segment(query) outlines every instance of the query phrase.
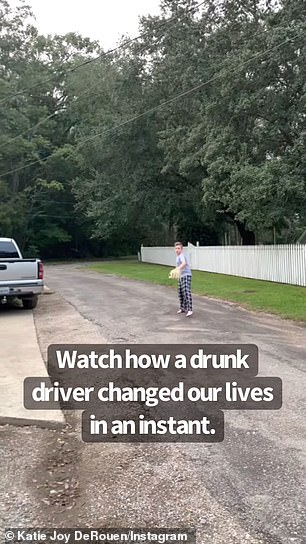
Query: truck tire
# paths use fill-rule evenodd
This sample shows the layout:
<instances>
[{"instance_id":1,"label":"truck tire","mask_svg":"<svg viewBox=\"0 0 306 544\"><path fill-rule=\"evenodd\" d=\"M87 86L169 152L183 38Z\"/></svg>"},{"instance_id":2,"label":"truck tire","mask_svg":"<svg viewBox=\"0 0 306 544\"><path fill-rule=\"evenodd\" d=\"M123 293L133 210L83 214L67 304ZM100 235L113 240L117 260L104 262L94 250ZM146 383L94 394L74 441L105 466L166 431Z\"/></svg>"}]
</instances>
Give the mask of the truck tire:
<instances>
[{"instance_id":1,"label":"truck tire","mask_svg":"<svg viewBox=\"0 0 306 544\"><path fill-rule=\"evenodd\" d=\"M38 295L34 295L33 297L29 298L24 298L23 301L23 308L26 309L34 309L37 305L38 299Z\"/></svg>"}]
</instances>

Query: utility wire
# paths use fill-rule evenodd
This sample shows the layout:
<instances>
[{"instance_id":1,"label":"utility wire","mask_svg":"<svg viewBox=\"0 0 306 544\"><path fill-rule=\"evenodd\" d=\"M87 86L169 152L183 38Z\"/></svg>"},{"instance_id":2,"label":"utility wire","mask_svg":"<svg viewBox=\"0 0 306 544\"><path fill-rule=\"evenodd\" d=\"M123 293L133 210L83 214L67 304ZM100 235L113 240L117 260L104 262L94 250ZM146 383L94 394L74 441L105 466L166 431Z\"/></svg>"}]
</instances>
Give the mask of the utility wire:
<instances>
[{"instance_id":1,"label":"utility wire","mask_svg":"<svg viewBox=\"0 0 306 544\"><path fill-rule=\"evenodd\" d=\"M156 106L145 111L101 132L88 137L80 141L77 145L82 145L87 142L116 130L146 115L154 112L165 106L170 104L177 100L194 92L220 79L226 75L231 73L247 65L252 61L261 57L273 51L278 48L283 46L301 36L298 34L264 50L255 54L245 61L226 71L222 71L208 80L197 85L187 91L181 93L161 103ZM56 153L51 153L50 155L44 158L36 160L28 164L15 169L10 170L0 175L0 178L25 169L49 159L50 157L55 156Z\"/></svg>"},{"instance_id":2,"label":"utility wire","mask_svg":"<svg viewBox=\"0 0 306 544\"><path fill-rule=\"evenodd\" d=\"M90 136L79 142L79 146L91 140L101 136L128 124L150 113L152 113L165 106L200 89L217 80L222 78L226 73L229 74L234 71L246 65L253 60L260 57L273 50L283 46L294 39L300 35L297 35L292 38L288 38L276 45L269 48L264 51L257 53L245 61L239 64L226 72L221 72L208 80L190 89L179 94L144 112L126 120L97 134Z\"/></svg>"},{"instance_id":3,"label":"utility wire","mask_svg":"<svg viewBox=\"0 0 306 544\"><path fill-rule=\"evenodd\" d=\"M37 123L28 129L16 135L16 136L5 142L0 146L0 150L7 146L16 140L20 137L34 130L39 126L57 114L57 111L42 119ZM122 48L143 36L149 33L146 32L128 41L114 49L106 52L94 59L90 59L86 62L82 63L74 68L66 71L68 72L73 71L84 65L94 61ZM206 0L187 11L183 16L179 16L171 18L165 21L161 24L156 26L153 30L158 30L169 24L171 22L173 22L180 18L184 19L191 13L196 10L204 4ZM85 96L95 96L96 93L89 94L91 90L96 88L99 85L96 83L89 89L87 89L77 97L77 100ZM50 80L52 78L48 78L42 82L38 82L35 87L41 84ZM21 92L11 95L12 98L24 92L23 91L19 91ZM7 97L2 100L0 100L0 104L10 98L11 97ZM159 38L163 37L162 34Z\"/></svg>"},{"instance_id":4,"label":"utility wire","mask_svg":"<svg viewBox=\"0 0 306 544\"><path fill-rule=\"evenodd\" d=\"M127 46L143 37L149 33L149 31L142 33L135 37L127 40L118 46L107 51L93 58L82 62L77 65L72 67L61 74L63 76L75 71L83 67L107 56ZM4 103L18 96L27 92L32 89L36 88L52 80L54 75L47 78L36 83L30 87L16 92L0 100L0 104ZM166 20L162 23L156 26L153 30L158 30L169 24L169 23L178 19L183 15L179 15ZM195 11L208 1L205 0L196 6L186 11L185 18L189 14Z\"/></svg>"},{"instance_id":5,"label":"utility wire","mask_svg":"<svg viewBox=\"0 0 306 544\"><path fill-rule=\"evenodd\" d=\"M42 119L38 123L13 137L13 138L5 142L0 146L0 150L8 145L20 137L30 132L57 114L57 111L47 117ZM98 83L96 83L90 87L90 88L79 94L76 98L77 102L81 98L85 96L90 97L98 95L100 93L91 93L90 91L98 87ZM252 36L255 37L262 34L267 34L267 29L261 29ZM205 3L205 0L195 8L192 9L198 9L201 5ZM174 20L174 18L167 20L167 23ZM186 18L186 14L185 16L180 19ZM191 9L189 12L190 13ZM136 39L138 38L133 38Z\"/></svg>"},{"instance_id":6,"label":"utility wire","mask_svg":"<svg viewBox=\"0 0 306 544\"><path fill-rule=\"evenodd\" d=\"M4 142L0 149L1 150L2 148L7 146L19 138L37 128L45 122L53 117L58 113L56 111L48 116L40 120L34 125L28 129L18 134L14 137Z\"/></svg>"}]
</instances>

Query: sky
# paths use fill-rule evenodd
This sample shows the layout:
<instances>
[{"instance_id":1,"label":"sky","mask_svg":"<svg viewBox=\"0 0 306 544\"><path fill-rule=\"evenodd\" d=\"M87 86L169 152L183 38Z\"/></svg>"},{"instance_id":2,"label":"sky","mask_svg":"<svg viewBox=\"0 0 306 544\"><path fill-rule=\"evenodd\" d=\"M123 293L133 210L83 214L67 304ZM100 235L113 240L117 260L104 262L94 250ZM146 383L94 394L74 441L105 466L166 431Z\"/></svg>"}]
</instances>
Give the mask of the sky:
<instances>
[{"instance_id":1,"label":"sky","mask_svg":"<svg viewBox=\"0 0 306 544\"><path fill-rule=\"evenodd\" d=\"M139 15L155 15L159 13L159 0L39 0L26 0L26 4L30 6L36 18L36 25L40 33L45 34L63 34L73 31L95 40L98 40L104 49L109 49L116 45L123 34L128 34L132 37L139 35L138 26L138 19ZM16 5L17 0L9 0L11 5Z\"/></svg>"}]
</instances>

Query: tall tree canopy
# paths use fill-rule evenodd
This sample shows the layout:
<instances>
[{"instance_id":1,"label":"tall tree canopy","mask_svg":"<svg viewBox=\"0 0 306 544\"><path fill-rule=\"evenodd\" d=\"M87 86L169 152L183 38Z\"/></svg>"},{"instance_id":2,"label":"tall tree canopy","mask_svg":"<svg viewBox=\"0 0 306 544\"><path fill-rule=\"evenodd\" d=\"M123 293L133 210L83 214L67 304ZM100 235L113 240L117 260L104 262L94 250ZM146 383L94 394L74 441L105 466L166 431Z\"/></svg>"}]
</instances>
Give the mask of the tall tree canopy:
<instances>
[{"instance_id":1,"label":"tall tree canopy","mask_svg":"<svg viewBox=\"0 0 306 544\"><path fill-rule=\"evenodd\" d=\"M62 36L40 36L30 10L22 0L14 10L6 0L0 1L0 236L15 236L27 254L38 253L45 257L58 256L119 254L137 250L140 244L169 244L175 237L204 244L223 244L225 232L238 232L243 244L282 242L295 242L306 227L306 77L306 15L303 0L205 0L161 0L161 15L140 19L140 39L122 42L112 54L103 51L98 43L73 33Z\"/></svg>"}]
</instances>

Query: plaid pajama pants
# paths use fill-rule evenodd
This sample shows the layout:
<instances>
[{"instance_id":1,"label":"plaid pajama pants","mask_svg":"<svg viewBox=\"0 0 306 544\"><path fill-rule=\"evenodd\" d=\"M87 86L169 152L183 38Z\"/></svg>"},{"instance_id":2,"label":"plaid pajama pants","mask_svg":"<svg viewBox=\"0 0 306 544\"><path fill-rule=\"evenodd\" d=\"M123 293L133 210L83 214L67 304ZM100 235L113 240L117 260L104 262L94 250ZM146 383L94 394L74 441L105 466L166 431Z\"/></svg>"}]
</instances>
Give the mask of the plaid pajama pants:
<instances>
[{"instance_id":1,"label":"plaid pajama pants","mask_svg":"<svg viewBox=\"0 0 306 544\"><path fill-rule=\"evenodd\" d=\"M180 305L181 310L186 311L192 311L192 302L191 287L191 283L192 277L190 276L182 276L184 277L180 277L178 284L178 294Z\"/></svg>"}]
</instances>

